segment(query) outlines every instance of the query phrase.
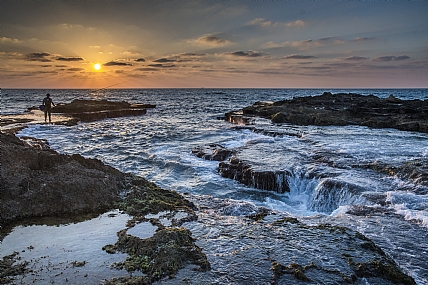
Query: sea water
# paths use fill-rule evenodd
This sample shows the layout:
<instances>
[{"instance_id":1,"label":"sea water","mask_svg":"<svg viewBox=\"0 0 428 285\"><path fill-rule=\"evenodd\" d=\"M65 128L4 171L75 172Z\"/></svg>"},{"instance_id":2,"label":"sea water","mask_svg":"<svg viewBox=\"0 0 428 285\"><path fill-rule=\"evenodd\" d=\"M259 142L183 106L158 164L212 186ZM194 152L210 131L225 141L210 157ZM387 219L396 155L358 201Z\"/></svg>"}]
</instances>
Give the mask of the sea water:
<instances>
[{"instance_id":1,"label":"sea water","mask_svg":"<svg viewBox=\"0 0 428 285\"><path fill-rule=\"evenodd\" d=\"M265 119L256 119L253 127L286 134L274 137L235 126L220 119L226 112L242 108L258 101L278 101L295 97L320 95L324 92L370 94L384 98L391 94L400 99L428 99L428 89L348 89L344 90L310 89L121 89L109 90L2 90L2 114L23 113L27 107L38 106L46 93L50 93L54 103L68 103L75 99L104 99L157 105L143 116L109 119L95 122L81 123L76 126L36 125L22 130L19 135L32 136L48 140L52 149L68 154L79 153L86 157L96 158L125 172L131 172L146 178L163 188L185 193L232 199L239 205L240 201L288 213L310 224L327 223L350 227L368 236L399 264L402 269L420 284L428 284L428 263L425 258L428 254L428 188L356 166L378 162L393 166L420 159L428 160L428 134L400 131L393 129L375 129L357 126L314 126L276 125ZM204 160L191 154L192 147L215 143L237 150L237 155L259 170L285 170L293 175L287 178L291 189L289 193L280 194L272 191L260 190L245 186L233 180L221 177L217 172L218 162ZM354 215L346 214L353 204L370 208L383 207L384 211L368 215ZM285 135L298 132L299 136ZM323 157L322 163L316 158Z\"/></svg>"}]
</instances>

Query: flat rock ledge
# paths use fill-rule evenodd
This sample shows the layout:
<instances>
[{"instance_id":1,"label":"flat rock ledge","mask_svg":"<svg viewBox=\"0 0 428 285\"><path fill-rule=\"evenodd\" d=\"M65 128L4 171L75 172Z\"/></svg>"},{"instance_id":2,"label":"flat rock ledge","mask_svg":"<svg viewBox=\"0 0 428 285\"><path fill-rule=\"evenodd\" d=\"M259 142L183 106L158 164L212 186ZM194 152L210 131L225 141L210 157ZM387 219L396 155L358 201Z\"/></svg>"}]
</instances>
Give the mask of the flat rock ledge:
<instances>
[{"instance_id":1,"label":"flat rock ledge","mask_svg":"<svg viewBox=\"0 0 428 285\"><path fill-rule=\"evenodd\" d=\"M130 116L140 116L146 114L148 108L155 108L157 105L147 104L132 104L124 101L116 102L105 100L84 100L76 99L70 103L64 104L59 104L52 108L52 124L59 125L64 125L71 126L75 125L79 122L88 122L106 119L107 118L114 118ZM0 130L15 133L29 124L45 124L44 119L44 113L35 106L28 108L27 113L14 115L1 115Z\"/></svg>"},{"instance_id":2,"label":"flat rock ledge","mask_svg":"<svg viewBox=\"0 0 428 285\"><path fill-rule=\"evenodd\" d=\"M252 105L239 110L230 112L225 114L225 119L231 123L242 124L249 124L254 116L257 116L270 119L274 123L286 123L298 125L314 125L323 126L334 125L338 126L353 125L357 125L366 126L374 128L393 128L405 131L414 131L428 133L428 100L402 100L391 95L387 98L381 98L371 95L366 96L352 93L347 94L343 93L333 94L329 92L325 92L319 96L300 97L276 102L257 102Z\"/></svg>"},{"instance_id":3,"label":"flat rock ledge","mask_svg":"<svg viewBox=\"0 0 428 285\"><path fill-rule=\"evenodd\" d=\"M77 99L68 104L60 104L52 108L52 113L67 114L67 115L78 119L85 122L100 120L107 118L112 118L128 116L137 116L146 114L146 108L155 108L155 105L145 104L132 104L124 101L118 102L113 102L105 100L83 100Z\"/></svg>"}]
</instances>

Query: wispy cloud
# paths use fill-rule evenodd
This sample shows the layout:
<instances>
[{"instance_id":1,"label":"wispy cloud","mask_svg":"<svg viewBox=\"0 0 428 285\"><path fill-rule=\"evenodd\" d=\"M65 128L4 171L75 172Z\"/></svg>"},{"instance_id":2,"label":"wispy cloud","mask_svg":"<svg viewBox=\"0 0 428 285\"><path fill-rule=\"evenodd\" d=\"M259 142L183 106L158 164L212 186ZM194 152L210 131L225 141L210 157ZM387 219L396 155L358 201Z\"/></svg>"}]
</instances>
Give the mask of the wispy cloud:
<instances>
[{"instance_id":1,"label":"wispy cloud","mask_svg":"<svg viewBox=\"0 0 428 285\"><path fill-rule=\"evenodd\" d=\"M410 59L410 57L406 55L402 55L404 56L383 56L374 58L373 61L382 62L398 61Z\"/></svg>"},{"instance_id":2,"label":"wispy cloud","mask_svg":"<svg viewBox=\"0 0 428 285\"><path fill-rule=\"evenodd\" d=\"M372 37L357 37L352 40L350 41L355 42L360 42L369 41L376 40L376 38Z\"/></svg>"},{"instance_id":3,"label":"wispy cloud","mask_svg":"<svg viewBox=\"0 0 428 285\"><path fill-rule=\"evenodd\" d=\"M289 22L284 25L287 27L293 27L300 28L306 26L306 23L304 21L300 20L297 20L293 22Z\"/></svg>"},{"instance_id":4,"label":"wispy cloud","mask_svg":"<svg viewBox=\"0 0 428 285\"><path fill-rule=\"evenodd\" d=\"M2 37L0 37L0 43L7 43L18 44L22 43L22 41L14 38Z\"/></svg>"},{"instance_id":5,"label":"wispy cloud","mask_svg":"<svg viewBox=\"0 0 428 285\"><path fill-rule=\"evenodd\" d=\"M151 64L147 65L150 67L161 68L171 68L176 66L173 64L166 65L159 63L157 64Z\"/></svg>"},{"instance_id":6,"label":"wispy cloud","mask_svg":"<svg viewBox=\"0 0 428 285\"><path fill-rule=\"evenodd\" d=\"M108 62L102 65L105 66L133 66L131 65L133 64L124 62L118 61L112 61Z\"/></svg>"},{"instance_id":7,"label":"wispy cloud","mask_svg":"<svg viewBox=\"0 0 428 285\"><path fill-rule=\"evenodd\" d=\"M246 51L248 52L242 51L234 51L236 52L225 53L225 55L227 55L239 57L250 57L248 58L260 57L264 55L264 53L263 52L251 51Z\"/></svg>"},{"instance_id":8,"label":"wispy cloud","mask_svg":"<svg viewBox=\"0 0 428 285\"><path fill-rule=\"evenodd\" d=\"M82 68L70 68L66 70L68 71L75 72L83 71L86 69Z\"/></svg>"},{"instance_id":9,"label":"wispy cloud","mask_svg":"<svg viewBox=\"0 0 428 285\"><path fill-rule=\"evenodd\" d=\"M307 59L311 59L316 58L315 56L307 55L298 55L294 54L292 55L284 56L283 59L300 59L298 60Z\"/></svg>"},{"instance_id":10,"label":"wispy cloud","mask_svg":"<svg viewBox=\"0 0 428 285\"><path fill-rule=\"evenodd\" d=\"M347 61L362 61L367 60L370 58L358 56L349 56L351 57L339 58L339 59Z\"/></svg>"},{"instance_id":11,"label":"wispy cloud","mask_svg":"<svg viewBox=\"0 0 428 285\"><path fill-rule=\"evenodd\" d=\"M37 52L35 53L30 53L25 55L25 59L28 61L32 61L47 62L51 62L54 61L49 58L46 58L52 55L50 53L42 52Z\"/></svg>"},{"instance_id":12,"label":"wispy cloud","mask_svg":"<svg viewBox=\"0 0 428 285\"><path fill-rule=\"evenodd\" d=\"M256 18L256 19L249 21L244 25L249 26L253 26L263 28L267 28L274 27L272 28L289 27L300 28L305 26L307 25L304 21L300 20L298 20L290 22L273 22L269 20L265 20L264 18Z\"/></svg>"},{"instance_id":13,"label":"wispy cloud","mask_svg":"<svg viewBox=\"0 0 428 285\"><path fill-rule=\"evenodd\" d=\"M221 38L218 36L210 35L206 35L208 36L203 36L198 38L198 39L191 41L193 44L205 46L214 47L220 47L228 45L232 43L232 42L227 39Z\"/></svg>"},{"instance_id":14,"label":"wispy cloud","mask_svg":"<svg viewBox=\"0 0 428 285\"><path fill-rule=\"evenodd\" d=\"M56 60L59 61L83 61L85 60L81 57L57 57Z\"/></svg>"},{"instance_id":15,"label":"wispy cloud","mask_svg":"<svg viewBox=\"0 0 428 285\"><path fill-rule=\"evenodd\" d=\"M163 63L169 63L177 61L175 60L174 60L166 58L159 58L161 59L157 59L152 62Z\"/></svg>"}]
</instances>

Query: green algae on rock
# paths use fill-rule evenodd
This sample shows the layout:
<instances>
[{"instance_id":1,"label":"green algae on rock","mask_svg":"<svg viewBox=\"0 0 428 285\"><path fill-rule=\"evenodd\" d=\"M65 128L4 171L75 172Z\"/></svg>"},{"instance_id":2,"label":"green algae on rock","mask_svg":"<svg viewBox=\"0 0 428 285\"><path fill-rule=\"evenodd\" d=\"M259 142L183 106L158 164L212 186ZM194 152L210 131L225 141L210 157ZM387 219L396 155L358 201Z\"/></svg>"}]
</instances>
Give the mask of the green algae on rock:
<instances>
[{"instance_id":1,"label":"green algae on rock","mask_svg":"<svg viewBox=\"0 0 428 285\"><path fill-rule=\"evenodd\" d=\"M103 249L110 253L121 252L126 253L130 256L123 262L116 264L118 268L125 268L128 272L139 271L145 274L140 281L144 284L150 284L155 281L165 277L173 278L179 269L190 263L198 265L200 270L205 271L210 269L210 265L205 255L199 247L195 245L190 231L184 228L165 228L156 232L153 237L147 239L143 239L130 235L126 234L126 230L118 232L118 241L113 245L106 245Z\"/></svg>"},{"instance_id":2,"label":"green algae on rock","mask_svg":"<svg viewBox=\"0 0 428 285\"><path fill-rule=\"evenodd\" d=\"M4 256L2 260L0 260L0 284L9 284L13 281L13 277L19 275L21 275L25 273L30 271L27 267L28 263L27 261L19 263L15 263L19 260L19 253L15 251L12 255Z\"/></svg>"}]
</instances>

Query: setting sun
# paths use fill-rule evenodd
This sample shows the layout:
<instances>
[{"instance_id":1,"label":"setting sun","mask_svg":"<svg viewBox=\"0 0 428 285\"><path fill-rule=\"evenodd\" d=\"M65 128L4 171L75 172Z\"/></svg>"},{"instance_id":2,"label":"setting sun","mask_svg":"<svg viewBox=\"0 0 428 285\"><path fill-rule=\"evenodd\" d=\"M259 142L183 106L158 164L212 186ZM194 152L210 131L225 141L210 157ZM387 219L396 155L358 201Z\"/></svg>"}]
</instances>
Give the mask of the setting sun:
<instances>
[{"instance_id":1,"label":"setting sun","mask_svg":"<svg viewBox=\"0 0 428 285\"><path fill-rule=\"evenodd\" d=\"M100 70L101 68L101 64L97 63L95 64L93 65L95 66L93 66L95 70Z\"/></svg>"}]
</instances>

